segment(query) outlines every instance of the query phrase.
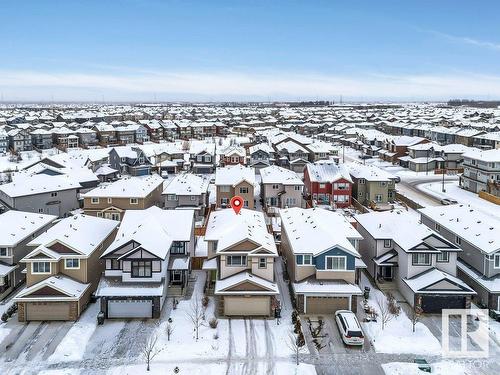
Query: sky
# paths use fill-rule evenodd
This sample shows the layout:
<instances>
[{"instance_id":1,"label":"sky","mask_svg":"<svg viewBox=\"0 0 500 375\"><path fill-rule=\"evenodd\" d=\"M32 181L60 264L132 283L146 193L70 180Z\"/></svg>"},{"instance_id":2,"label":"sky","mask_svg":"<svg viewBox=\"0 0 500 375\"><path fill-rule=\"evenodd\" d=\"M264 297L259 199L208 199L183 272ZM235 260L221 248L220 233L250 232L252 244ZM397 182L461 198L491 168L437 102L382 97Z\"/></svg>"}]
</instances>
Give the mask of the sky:
<instances>
[{"instance_id":1,"label":"sky","mask_svg":"<svg viewBox=\"0 0 500 375\"><path fill-rule=\"evenodd\" d=\"M2 101L91 101L100 102L123 101L224 101L323 100L370 101L447 100L453 98L500 99L500 1L427 0L305 1L206 0L202 1L136 0L94 1L0 0L0 92Z\"/></svg>"}]
</instances>

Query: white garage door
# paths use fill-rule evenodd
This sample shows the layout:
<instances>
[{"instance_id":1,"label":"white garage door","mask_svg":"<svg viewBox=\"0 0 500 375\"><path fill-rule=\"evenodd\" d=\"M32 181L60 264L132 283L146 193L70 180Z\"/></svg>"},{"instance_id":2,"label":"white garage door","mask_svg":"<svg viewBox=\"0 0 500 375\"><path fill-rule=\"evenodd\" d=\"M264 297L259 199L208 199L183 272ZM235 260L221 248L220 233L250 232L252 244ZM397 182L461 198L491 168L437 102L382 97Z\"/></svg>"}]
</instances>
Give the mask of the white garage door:
<instances>
[{"instance_id":1,"label":"white garage door","mask_svg":"<svg viewBox=\"0 0 500 375\"><path fill-rule=\"evenodd\" d=\"M224 297L224 307L225 315L230 316L255 316L270 315L270 297L266 296L252 296L250 297Z\"/></svg>"},{"instance_id":2,"label":"white garage door","mask_svg":"<svg viewBox=\"0 0 500 375\"><path fill-rule=\"evenodd\" d=\"M108 300L108 318L152 318L152 300Z\"/></svg>"},{"instance_id":3,"label":"white garage door","mask_svg":"<svg viewBox=\"0 0 500 375\"><path fill-rule=\"evenodd\" d=\"M26 321L35 320L41 321L50 320L69 320L70 308L70 304L67 302L31 302L26 304Z\"/></svg>"}]
</instances>

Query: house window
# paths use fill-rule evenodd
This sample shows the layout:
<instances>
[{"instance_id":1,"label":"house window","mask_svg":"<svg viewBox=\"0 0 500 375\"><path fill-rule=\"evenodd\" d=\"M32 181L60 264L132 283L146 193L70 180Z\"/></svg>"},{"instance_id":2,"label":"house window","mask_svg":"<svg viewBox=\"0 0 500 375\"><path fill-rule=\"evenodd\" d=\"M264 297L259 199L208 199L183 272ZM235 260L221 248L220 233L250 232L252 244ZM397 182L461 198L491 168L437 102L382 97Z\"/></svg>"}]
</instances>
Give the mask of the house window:
<instances>
[{"instance_id":1,"label":"house window","mask_svg":"<svg viewBox=\"0 0 500 375\"><path fill-rule=\"evenodd\" d=\"M436 223L435 224L435 230L438 232L440 232L441 228L440 224Z\"/></svg>"},{"instance_id":2,"label":"house window","mask_svg":"<svg viewBox=\"0 0 500 375\"><path fill-rule=\"evenodd\" d=\"M137 205L138 203L138 199L136 198L130 198L130 204Z\"/></svg>"},{"instance_id":3,"label":"house window","mask_svg":"<svg viewBox=\"0 0 500 375\"><path fill-rule=\"evenodd\" d=\"M228 198L221 198L221 205L227 205L229 202Z\"/></svg>"},{"instance_id":4,"label":"house window","mask_svg":"<svg viewBox=\"0 0 500 375\"><path fill-rule=\"evenodd\" d=\"M366 182L367 181L363 178L360 178L358 181L359 184L365 184Z\"/></svg>"},{"instance_id":5,"label":"house window","mask_svg":"<svg viewBox=\"0 0 500 375\"><path fill-rule=\"evenodd\" d=\"M375 201L378 202L382 202L382 195L380 194L376 194L375 197Z\"/></svg>"},{"instance_id":6,"label":"house window","mask_svg":"<svg viewBox=\"0 0 500 375\"><path fill-rule=\"evenodd\" d=\"M177 201L178 199L176 195L174 194L168 194L167 196L167 200L170 201Z\"/></svg>"},{"instance_id":7,"label":"house window","mask_svg":"<svg viewBox=\"0 0 500 375\"><path fill-rule=\"evenodd\" d=\"M131 268L131 276L134 277L151 277L152 275L151 261L132 261Z\"/></svg>"},{"instance_id":8,"label":"house window","mask_svg":"<svg viewBox=\"0 0 500 375\"><path fill-rule=\"evenodd\" d=\"M277 184L273 184L272 187L272 189L276 190L279 189L279 185Z\"/></svg>"},{"instance_id":9,"label":"house window","mask_svg":"<svg viewBox=\"0 0 500 375\"><path fill-rule=\"evenodd\" d=\"M420 266L427 266L431 265L431 258L430 254L413 254L412 257L412 261L413 265Z\"/></svg>"},{"instance_id":10,"label":"house window","mask_svg":"<svg viewBox=\"0 0 500 375\"><path fill-rule=\"evenodd\" d=\"M262 268L266 268L267 266L267 262L266 258L259 258L259 263L258 267L262 269Z\"/></svg>"},{"instance_id":11,"label":"house window","mask_svg":"<svg viewBox=\"0 0 500 375\"><path fill-rule=\"evenodd\" d=\"M384 248L390 248L392 244L392 241L389 239L385 239L384 242Z\"/></svg>"},{"instance_id":12,"label":"house window","mask_svg":"<svg viewBox=\"0 0 500 375\"><path fill-rule=\"evenodd\" d=\"M344 256L327 256L326 259L326 270L346 270L346 257Z\"/></svg>"},{"instance_id":13,"label":"house window","mask_svg":"<svg viewBox=\"0 0 500 375\"><path fill-rule=\"evenodd\" d=\"M197 162L202 162L203 160L203 156L202 155L198 155L197 158Z\"/></svg>"},{"instance_id":14,"label":"house window","mask_svg":"<svg viewBox=\"0 0 500 375\"><path fill-rule=\"evenodd\" d=\"M57 197L58 193L56 192L52 192L51 195L51 197Z\"/></svg>"},{"instance_id":15,"label":"house window","mask_svg":"<svg viewBox=\"0 0 500 375\"><path fill-rule=\"evenodd\" d=\"M233 255L231 256L227 256L226 265L229 266L246 266L247 262L246 256L237 255Z\"/></svg>"},{"instance_id":16,"label":"house window","mask_svg":"<svg viewBox=\"0 0 500 375\"><path fill-rule=\"evenodd\" d=\"M3 247L5 248L0 248L0 256L9 256L8 248L7 248Z\"/></svg>"},{"instance_id":17,"label":"house window","mask_svg":"<svg viewBox=\"0 0 500 375\"><path fill-rule=\"evenodd\" d=\"M495 269L499 269L500 267L500 254L495 254L494 259L494 267Z\"/></svg>"},{"instance_id":18,"label":"house window","mask_svg":"<svg viewBox=\"0 0 500 375\"><path fill-rule=\"evenodd\" d=\"M97 212L96 216L97 214L97 217L102 218L103 217L103 213L101 212Z\"/></svg>"},{"instance_id":19,"label":"house window","mask_svg":"<svg viewBox=\"0 0 500 375\"><path fill-rule=\"evenodd\" d=\"M91 203L94 204L99 204L99 198L95 197L92 197L91 199Z\"/></svg>"},{"instance_id":20,"label":"house window","mask_svg":"<svg viewBox=\"0 0 500 375\"><path fill-rule=\"evenodd\" d=\"M303 264L306 265L312 265L312 256L310 255L304 255L303 258Z\"/></svg>"},{"instance_id":21,"label":"house window","mask_svg":"<svg viewBox=\"0 0 500 375\"><path fill-rule=\"evenodd\" d=\"M380 184L381 187L383 187L387 185L387 182L383 181L381 181Z\"/></svg>"},{"instance_id":22,"label":"house window","mask_svg":"<svg viewBox=\"0 0 500 375\"><path fill-rule=\"evenodd\" d=\"M38 211L38 213L43 213L44 211L44 209L43 208L39 208Z\"/></svg>"},{"instance_id":23,"label":"house window","mask_svg":"<svg viewBox=\"0 0 500 375\"><path fill-rule=\"evenodd\" d=\"M248 200L244 200L244 205L243 206L248 208L249 207L249 203Z\"/></svg>"},{"instance_id":24,"label":"house window","mask_svg":"<svg viewBox=\"0 0 500 375\"><path fill-rule=\"evenodd\" d=\"M211 156L210 155L206 155L205 158L205 162L210 163L211 161Z\"/></svg>"},{"instance_id":25,"label":"house window","mask_svg":"<svg viewBox=\"0 0 500 375\"><path fill-rule=\"evenodd\" d=\"M241 194L247 194L248 192L248 187L242 187L239 189L240 193Z\"/></svg>"},{"instance_id":26,"label":"house window","mask_svg":"<svg viewBox=\"0 0 500 375\"><path fill-rule=\"evenodd\" d=\"M111 259L111 265L110 263L111 268L109 269L114 270L119 270L121 269L120 265L120 261L117 259Z\"/></svg>"},{"instance_id":27,"label":"house window","mask_svg":"<svg viewBox=\"0 0 500 375\"><path fill-rule=\"evenodd\" d=\"M110 204L112 203L112 198L107 198L107 203Z\"/></svg>"},{"instance_id":28,"label":"house window","mask_svg":"<svg viewBox=\"0 0 500 375\"><path fill-rule=\"evenodd\" d=\"M32 273L35 274L41 274L50 273L51 271L51 266L50 262L33 262L32 265Z\"/></svg>"},{"instance_id":29,"label":"house window","mask_svg":"<svg viewBox=\"0 0 500 375\"><path fill-rule=\"evenodd\" d=\"M65 259L65 268L68 269L79 269L80 267L80 260L78 259Z\"/></svg>"},{"instance_id":30,"label":"house window","mask_svg":"<svg viewBox=\"0 0 500 375\"><path fill-rule=\"evenodd\" d=\"M299 185L295 185L294 188L295 191L301 191L302 189L303 188Z\"/></svg>"},{"instance_id":31,"label":"house window","mask_svg":"<svg viewBox=\"0 0 500 375\"><path fill-rule=\"evenodd\" d=\"M459 236L455 236L455 243L459 245L461 245L461 238Z\"/></svg>"},{"instance_id":32,"label":"house window","mask_svg":"<svg viewBox=\"0 0 500 375\"><path fill-rule=\"evenodd\" d=\"M219 187L220 191L221 192L230 192L230 186L228 185L222 185Z\"/></svg>"},{"instance_id":33,"label":"house window","mask_svg":"<svg viewBox=\"0 0 500 375\"><path fill-rule=\"evenodd\" d=\"M445 263L449 262L449 252L442 252L438 254L437 255L437 262L440 262Z\"/></svg>"},{"instance_id":34,"label":"house window","mask_svg":"<svg viewBox=\"0 0 500 375\"><path fill-rule=\"evenodd\" d=\"M324 183L320 183L319 186L320 189L324 189L326 186L326 184Z\"/></svg>"},{"instance_id":35,"label":"house window","mask_svg":"<svg viewBox=\"0 0 500 375\"><path fill-rule=\"evenodd\" d=\"M184 254L185 252L185 243L180 241L174 241L171 246L170 254Z\"/></svg>"}]
</instances>

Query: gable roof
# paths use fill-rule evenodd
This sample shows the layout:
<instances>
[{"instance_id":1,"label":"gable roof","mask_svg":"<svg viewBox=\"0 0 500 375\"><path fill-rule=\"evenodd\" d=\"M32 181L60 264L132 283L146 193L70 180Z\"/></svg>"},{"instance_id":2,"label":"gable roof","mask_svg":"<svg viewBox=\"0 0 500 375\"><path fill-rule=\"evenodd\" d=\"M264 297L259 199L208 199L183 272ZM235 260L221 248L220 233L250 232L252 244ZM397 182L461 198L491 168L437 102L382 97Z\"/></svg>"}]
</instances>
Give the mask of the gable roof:
<instances>
[{"instance_id":1,"label":"gable roof","mask_svg":"<svg viewBox=\"0 0 500 375\"><path fill-rule=\"evenodd\" d=\"M460 279L436 268L432 268L409 279L403 279L404 282L412 289L414 293L427 294L437 293L442 294L476 294L476 292ZM452 290L440 288L431 289L432 286L444 281L455 287Z\"/></svg>"},{"instance_id":2,"label":"gable roof","mask_svg":"<svg viewBox=\"0 0 500 375\"><path fill-rule=\"evenodd\" d=\"M69 277L62 275L55 276L52 276L24 289L20 293L19 292L13 300L17 302L29 300L31 294L36 291L45 287L49 287L67 296L66 297L58 295L59 296L34 296L33 299L38 299L43 298L44 300L48 300L52 299L57 300L65 299L72 300L78 300L85 292L89 288L91 284L87 284L79 282Z\"/></svg>"},{"instance_id":3,"label":"gable roof","mask_svg":"<svg viewBox=\"0 0 500 375\"><path fill-rule=\"evenodd\" d=\"M0 186L0 191L1 191L10 197L19 197L60 191L81 188L80 183L75 179L69 175L58 175L52 176L45 174L37 174L33 175L25 175L16 177L13 182L6 184Z\"/></svg>"},{"instance_id":4,"label":"gable roof","mask_svg":"<svg viewBox=\"0 0 500 375\"><path fill-rule=\"evenodd\" d=\"M163 184L164 180L157 174L153 174L148 176L134 177L128 177L120 179L110 184L102 184L98 187L89 191L81 196L84 197L112 197L116 198L121 197L130 198L128 197L137 198L146 198L150 193Z\"/></svg>"},{"instance_id":5,"label":"gable roof","mask_svg":"<svg viewBox=\"0 0 500 375\"><path fill-rule=\"evenodd\" d=\"M191 173L184 173L175 176L168 184L163 191L163 194L190 195L199 195L206 194L208 190L210 181L208 177L195 175Z\"/></svg>"},{"instance_id":6,"label":"gable roof","mask_svg":"<svg viewBox=\"0 0 500 375\"><path fill-rule=\"evenodd\" d=\"M26 212L10 210L0 215L0 247L13 247L36 232L57 219L57 216L50 215Z\"/></svg>"},{"instance_id":7,"label":"gable roof","mask_svg":"<svg viewBox=\"0 0 500 375\"><path fill-rule=\"evenodd\" d=\"M327 164L323 163L318 164L307 164L306 167L310 182L331 183L339 180L340 179L344 179L352 183L352 180L350 176L349 171L343 163L339 165L332 163Z\"/></svg>"},{"instance_id":8,"label":"gable roof","mask_svg":"<svg viewBox=\"0 0 500 375\"><path fill-rule=\"evenodd\" d=\"M221 280L216 280L215 290L215 294L241 294L245 295L248 294L255 295L262 294L266 295L273 294L279 294L278 287L276 283L269 281L256 275L250 273L246 271L244 271L237 274L233 275ZM245 283L249 283L254 285L263 290L229 290L237 286Z\"/></svg>"},{"instance_id":9,"label":"gable roof","mask_svg":"<svg viewBox=\"0 0 500 375\"><path fill-rule=\"evenodd\" d=\"M272 184L295 185L303 185L303 182L295 172L278 166L274 166L265 167L260 170L261 179L263 184Z\"/></svg>"},{"instance_id":10,"label":"gable roof","mask_svg":"<svg viewBox=\"0 0 500 375\"><path fill-rule=\"evenodd\" d=\"M254 185L255 183L255 168L246 167L240 164L236 164L238 165L233 165L222 168L217 168L215 176L215 185L230 185L235 186L243 181L247 181L249 184Z\"/></svg>"}]
</instances>

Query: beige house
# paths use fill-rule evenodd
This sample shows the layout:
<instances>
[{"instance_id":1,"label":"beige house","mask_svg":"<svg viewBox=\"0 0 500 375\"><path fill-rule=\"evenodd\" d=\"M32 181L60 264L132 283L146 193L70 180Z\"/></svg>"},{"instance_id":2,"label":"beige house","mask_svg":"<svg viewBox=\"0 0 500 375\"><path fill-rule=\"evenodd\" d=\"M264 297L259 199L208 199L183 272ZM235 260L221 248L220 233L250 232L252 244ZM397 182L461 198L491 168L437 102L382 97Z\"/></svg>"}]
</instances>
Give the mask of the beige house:
<instances>
[{"instance_id":1,"label":"beige house","mask_svg":"<svg viewBox=\"0 0 500 375\"><path fill-rule=\"evenodd\" d=\"M126 177L108 185L102 185L82 195L84 199L84 204L83 208L85 214L119 221L121 221L126 210L141 210L146 209L152 206L163 206L163 200L162 196L163 186L163 178L156 174L144 177Z\"/></svg>"},{"instance_id":2,"label":"beige house","mask_svg":"<svg viewBox=\"0 0 500 375\"><path fill-rule=\"evenodd\" d=\"M226 316L255 316L268 317L274 315L274 309L278 303L276 298L279 293L277 284L274 279L274 260L278 256L273 236L267 232L264 216L261 212L246 209L242 209L237 216L232 209L212 211L209 219L205 236L208 249L207 259L204 263L203 267L209 274L207 286L218 298L219 313Z\"/></svg>"},{"instance_id":3,"label":"beige house","mask_svg":"<svg viewBox=\"0 0 500 375\"><path fill-rule=\"evenodd\" d=\"M261 178L261 196L266 209L268 213L274 212L276 208L301 207L306 204L303 198L303 190L304 184L296 173L288 169L273 165L260 170Z\"/></svg>"},{"instance_id":4,"label":"beige house","mask_svg":"<svg viewBox=\"0 0 500 375\"><path fill-rule=\"evenodd\" d=\"M83 215L79 215L64 219L32 241L28 245L36 248L21 260L26 266L26 287L13 299L18 305L18 318L20 322L36 320L77 320L88 303L91 295L96 289L104 266L100 256L113 240L116 232L117 222L110 220Z\"/></svg>"},{"instance_id":5,"label":"beige house","mask_svg":"<svg viewBox=\"0 0 500 375\"><path fill-rule=\"evenodd\" d=\"M217 168L215 180L216 190L216 204L218 208L224 208L229 207L231 198L235 196L239 196L243 198L244 202L244 207L252 209L254 208L254 196L255 174L254 168L245 167L239 164L222 168Z\"/></svg>"}]
</instances>

